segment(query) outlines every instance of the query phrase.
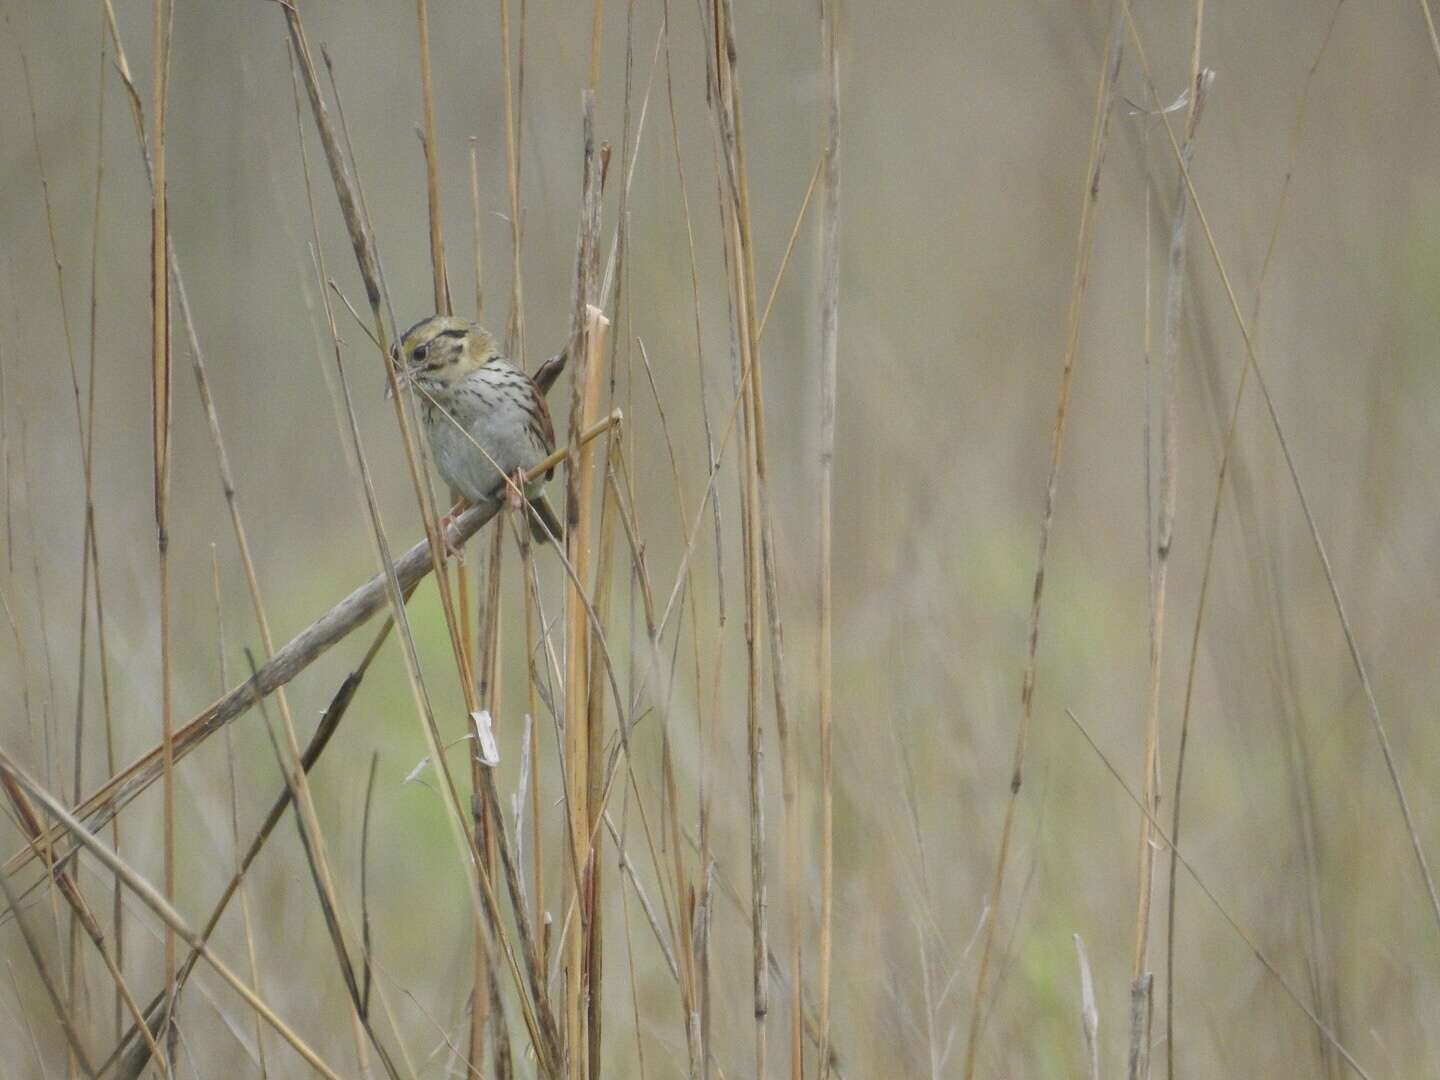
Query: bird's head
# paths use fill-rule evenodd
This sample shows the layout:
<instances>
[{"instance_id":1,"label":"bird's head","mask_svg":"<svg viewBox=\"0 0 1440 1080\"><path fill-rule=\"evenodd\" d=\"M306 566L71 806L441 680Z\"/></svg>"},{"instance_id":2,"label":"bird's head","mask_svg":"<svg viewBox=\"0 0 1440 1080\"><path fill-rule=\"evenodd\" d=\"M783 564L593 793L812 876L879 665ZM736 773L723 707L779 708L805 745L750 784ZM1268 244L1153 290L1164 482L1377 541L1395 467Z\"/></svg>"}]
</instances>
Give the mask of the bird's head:
<instances>
[{"instance_id":1,"label":"bird's head","mask_svg":"<svg viewBox=\"0 0 1440 1080\"><path fill-rule=\"evenodd\" d=\"M423 390L433 394L445 392L455 383L500 355L493 337L477 324L455 316L435 315L419 321L403 334L396 350L401 381L412 381Z\"/></svg>"}]
</instances>

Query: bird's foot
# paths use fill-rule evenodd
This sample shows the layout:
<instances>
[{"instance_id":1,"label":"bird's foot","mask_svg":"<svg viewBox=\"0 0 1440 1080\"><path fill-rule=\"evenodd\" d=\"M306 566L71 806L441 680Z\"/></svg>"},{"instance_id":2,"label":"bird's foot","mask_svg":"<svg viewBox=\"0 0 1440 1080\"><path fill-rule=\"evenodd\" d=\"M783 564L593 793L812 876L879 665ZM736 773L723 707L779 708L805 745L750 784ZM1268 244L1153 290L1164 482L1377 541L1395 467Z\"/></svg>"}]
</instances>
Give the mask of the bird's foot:
<instances>
[{"instance_id":1,"label":"bird's foot","mask_svg":"<svg viewBox=\"0 0 1440 1080\"><path fill-rule=\"evenodd\" d=\"M438 523L438 528L443 547L447 555L459 562L464 562L464 545L452 543L450 532L455 520L466 507L466 501L462 499L454 504L450 511L441 517Z\"/></svg>"},{"instance_id":2,"label":"bird's foot","mask_svg":"<svg viewBox=\"0 0 1440 1080\"><path fill-rule=\"evenodd\" d=\"M511 483L506 485L507 499L509 505L512 510L519 510L523 505L525 498L525 491L528 481L526 470L519 467L515 472Z\"/></svg>"}]
</instances>

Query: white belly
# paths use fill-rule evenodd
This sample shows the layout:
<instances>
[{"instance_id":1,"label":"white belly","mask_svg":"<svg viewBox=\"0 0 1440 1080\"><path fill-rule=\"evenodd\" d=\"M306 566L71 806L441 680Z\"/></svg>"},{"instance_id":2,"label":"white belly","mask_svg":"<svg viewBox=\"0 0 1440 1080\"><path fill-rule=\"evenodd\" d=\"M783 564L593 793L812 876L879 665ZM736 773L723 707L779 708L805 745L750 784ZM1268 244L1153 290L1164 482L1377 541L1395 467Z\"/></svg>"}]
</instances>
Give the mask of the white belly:
<instances>
[{"instance_id":1,"label":"white belly","mask_svg":"<svg viewBox=\"0 0 1440 1080\"><path fill-rule=\"evenodd\" d=\"M435 463L444 480L469 501L479 501L492 497L502 486L503 478L538 462L543 455L537 449L525 426L526 415L499 397L493 405L481 395L459 393L444 403L450 417L433 408L426 409L426 426Z\"/></svg>"}]
</instances>

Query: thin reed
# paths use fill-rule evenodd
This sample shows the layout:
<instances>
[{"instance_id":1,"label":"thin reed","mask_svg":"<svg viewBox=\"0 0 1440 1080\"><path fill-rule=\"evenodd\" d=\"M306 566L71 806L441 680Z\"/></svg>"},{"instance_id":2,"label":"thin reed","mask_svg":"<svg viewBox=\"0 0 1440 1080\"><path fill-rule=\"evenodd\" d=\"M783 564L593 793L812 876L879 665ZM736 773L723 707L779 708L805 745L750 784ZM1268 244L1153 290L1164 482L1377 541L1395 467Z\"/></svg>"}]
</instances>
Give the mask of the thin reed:
<instances>
[{"instance_id":1,"label":"thin reed","mask_svg":"<svg viewBox=\"0 0 1440 1080\"><path fill-rule=\"evenodd\" d=\"M1425 1072L1440 1054L1429 1016L1440 989L1430 706L1437 684L1433 524L1435 199L1440 150L1424 125L1440 52L1429 2L1379 13L1346 4L1046 6L669 3L340 6L0 3L0 455L3 525L0 759L0 1072L41 1077L237 1075L542 1080L1156 1075L1379 1076ZM468 507L438 479L422 390L395 370L402 328L438 312L480 321L547 396L556 452ZM524 493L546 478L564 530L533 537Z\"/></svg>"}]
</instances>

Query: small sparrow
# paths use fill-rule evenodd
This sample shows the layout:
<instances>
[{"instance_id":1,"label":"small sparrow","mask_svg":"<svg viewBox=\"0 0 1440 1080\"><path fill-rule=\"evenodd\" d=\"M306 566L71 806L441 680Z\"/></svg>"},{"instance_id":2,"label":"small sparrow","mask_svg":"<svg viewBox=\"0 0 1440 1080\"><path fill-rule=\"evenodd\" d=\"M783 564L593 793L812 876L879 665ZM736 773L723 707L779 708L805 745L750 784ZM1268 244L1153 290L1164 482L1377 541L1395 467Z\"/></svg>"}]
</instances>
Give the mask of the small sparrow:
<instances>
[{"instance_id":1,"label":"small sparrow","mask_svg":"<svg viewBox=\"0 0 1440 1080\"><path fill-rule=\"evenodd\" d=\"M504 486L514 500L522 490L530 506L532 535L539 541L562 537L564 530L542 490L553 470L534 480L525 474L554 450L555 436L544 395L532 378L502 355L492 335L476 324L455 316L437 315L421 320L404 333L397 351L403 358L400 383L412 383L421 394L423 419L435 462L444 480L470 504L496 498Z\"/></svg>"}]
</instances>

